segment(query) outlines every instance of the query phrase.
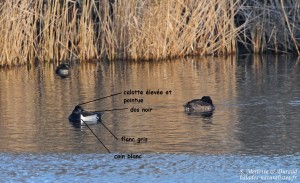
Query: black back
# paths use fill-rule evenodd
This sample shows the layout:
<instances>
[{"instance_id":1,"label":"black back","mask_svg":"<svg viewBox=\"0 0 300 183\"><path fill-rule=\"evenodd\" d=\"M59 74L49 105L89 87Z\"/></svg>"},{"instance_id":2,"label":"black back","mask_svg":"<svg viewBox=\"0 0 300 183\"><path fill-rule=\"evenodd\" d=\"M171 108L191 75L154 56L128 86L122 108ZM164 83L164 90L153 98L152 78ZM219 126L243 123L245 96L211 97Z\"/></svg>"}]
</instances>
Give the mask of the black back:
<instances>
[{"instance_id":1,"label":"black back","mask_svg":"<svg viewBox=\"0 0 300 183\"><path fill-rule=\"evenodd\" d=\"M70 65L66 63L61 63L63 64L58 65L56 69L56 74L58 74L59 70L68 70L70 67Z\"/></svg>"}]
</instances>

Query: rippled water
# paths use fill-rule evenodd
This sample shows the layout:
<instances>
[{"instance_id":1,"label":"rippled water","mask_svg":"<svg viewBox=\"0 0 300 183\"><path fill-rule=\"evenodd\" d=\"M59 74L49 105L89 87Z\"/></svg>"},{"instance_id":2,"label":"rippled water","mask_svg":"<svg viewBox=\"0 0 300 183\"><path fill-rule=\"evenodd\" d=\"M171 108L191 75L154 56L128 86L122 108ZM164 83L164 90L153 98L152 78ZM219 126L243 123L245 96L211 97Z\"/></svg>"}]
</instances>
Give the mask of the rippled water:
<instances>
[{"instance_id":1,"label":"rippled water","mask_svg":"<svg viewBox=\"0 0 300 183\"><path fill-rule=\"evenodd\" d=\"M112 161L109 155L101 154L62 154L41 154L37 155L27 154L0 154L2 161L0 162L1 178L1 182L170 182L258 182L262 182L268 178L272 180L271 182L285 182L298 182L299 170L299 157L290 156L272 157L224 155L197 155L175 154L147 154L140 160L128 160ZM270 174L266 171L274 171ZM256 180L251 181L251 177Z\"/></svg>"},{"instance_id":2,"label":"rippled water","mask_svg":"<svg viewBox=\"0 0 300 183\"><path fill-rule=\"evenodd\" d=\"M121 61L84 64L73 64L70 77L63 79L54 74L55 65L47 64L29 68L23 67L0 70L0 137L1 179L5 182L39 182L43 180L65 182L73 181L84 182L120 182L120 178L127 182L155 181L168 182L242 182L240 171L251 169L277 169L292 170L299 169L300 135L300 94L300 74L299 59L287 56L274 57L270 56L257 57L241 56L237 58L190 58L182 60L151 62L129 62ZM128 110L104 112L102 122L118 139L117 141L102 124L90 125L92 130L112 153L108 153L87 127L75 125L68 121L68 116L77 104L121 92L122 94L84 105L85 109L97 111L124 108ZM183 104L191 99L198 98L204 95L210 95L217 109L210 118L199 115L188 115L184 113ZM125 95L123 91L134 90L146 91L147 89L164 91L164 95ZM126 159L115 159L116 155L127 155L131 153L141 155L141 159L132 160ZM148 139L146 143L122 142L121 137ZM140 108L152 108L152 112L130 112L131 107ZM124 103L124 99L144 99L143 103Z\"/></svg>"}]
</instances>

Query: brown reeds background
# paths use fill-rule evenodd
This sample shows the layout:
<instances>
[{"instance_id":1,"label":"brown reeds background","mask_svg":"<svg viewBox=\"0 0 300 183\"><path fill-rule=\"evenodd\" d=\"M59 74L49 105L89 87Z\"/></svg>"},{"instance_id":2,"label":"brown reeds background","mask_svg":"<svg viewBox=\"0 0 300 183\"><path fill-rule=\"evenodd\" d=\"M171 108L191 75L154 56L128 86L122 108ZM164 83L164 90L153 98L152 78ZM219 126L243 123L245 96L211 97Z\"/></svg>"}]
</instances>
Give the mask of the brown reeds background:
<instances>
[{"instance_id":1,"label":"brown reeds background","mask_svg":"<svg viewBox=\"0 0 300 183\"><path fill-rule=\"evenodd\" d=\"M239 5L239 9L236 18L236 26L238 26L242 23L246 24L243 29L239 34L237 39L243 42L243 46L249 51L253 51L255 53L262 53L268 51L272 51L278 53L284 53L293 52L300 55L300 1L294 0L265 0L261 1L255 0L242 0Z\"/></svg>"},{"instance_id":2,"label":"brown reeds background","mask_svg":"<svg viewBox=\"0 0 300 183\"><path fill-rule=\"evenodd\" d=\"M46 0L41 1L35 0L15 0L5 1L1 0L0 5L0 66L30 63L37 61L60 61L102 59L141 59L146 60L193 55L229 54L234 53L241 47L250 52L263 52L267 51L282 52L294 52L299 54L300 38L300 22L299 1L289 0L266 0L262 1L250 0L130 0Z\"/></svg>"}]
</instances>

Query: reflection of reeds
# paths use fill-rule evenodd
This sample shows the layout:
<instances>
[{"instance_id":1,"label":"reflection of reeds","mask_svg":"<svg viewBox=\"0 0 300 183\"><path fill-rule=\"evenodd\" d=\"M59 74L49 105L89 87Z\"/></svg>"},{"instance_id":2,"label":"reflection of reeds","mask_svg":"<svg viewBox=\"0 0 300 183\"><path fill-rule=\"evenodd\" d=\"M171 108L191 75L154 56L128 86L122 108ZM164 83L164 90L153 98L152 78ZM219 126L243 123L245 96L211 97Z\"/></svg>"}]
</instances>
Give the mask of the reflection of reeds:
<instances>
[{"instance_id":1,"label":"reflection of reeds","mask_svg":"<svg viewBox=\"0 0 300 183\"><path fill-rule=\"evenodd\" d=\"M9 1L0 1L0 61L0 65L15 65L33 61L88 60L97 58L120 59L157 59L180 56L193 55L227 54L236 52L236 41L240 40L244 45L250 44L249 49L259 53L270 49L276 51L298 51L300 26L299 5L298 1L267 0L263 2L252 0L244 2L240 0L167 0L163 1L155 0L146 1L142 0L82 0L72 1L50 0L39 1L35 0L11 0Z\"/></svg>"}]
</instances>

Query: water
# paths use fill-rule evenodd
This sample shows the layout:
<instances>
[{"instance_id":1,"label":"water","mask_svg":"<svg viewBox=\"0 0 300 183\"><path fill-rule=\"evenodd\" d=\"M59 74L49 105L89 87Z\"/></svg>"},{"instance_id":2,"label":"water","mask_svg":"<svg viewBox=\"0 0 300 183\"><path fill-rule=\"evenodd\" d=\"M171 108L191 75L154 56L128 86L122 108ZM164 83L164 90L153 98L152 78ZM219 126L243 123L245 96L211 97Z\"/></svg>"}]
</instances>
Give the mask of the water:
<instances>
[{"instance_id":1,"label":"water","mask_svg":"<svg viewBox=\"0 0 300 183\"><path fill-rule=\"evenodd\" d=\"M268 176L275 178L279 175L289 177L286 182L297 182L295 177L299 171L299 164L296 165L297 158L289 156L281 157L258 157L219 155L196 155L174 154L146 154L143 159L137 161L133 160L112 161L108 155L100 154L52 154L30 155L1 154L5 161L10 163L5 165L1 160L1 176L3 182L75 182L169 182L230 182L245 181L241 176L249 176L254 175L259 181L264 180ZM254 170L276 171L274 174L262 174L250 172ZM291 170L291 172L283 172L283 170ZM14 167L11 163L15 163Z\"/></svg>"},{"instance_id":2,"label":"water","mask_svg":"<svg viewBox=\"0 0 300 183\"><path fill-rule=\"evenodd\" d=\"M181 60L150 62L128 62L122 61L81 64L73 64L70 77L63 79L54 74L55 66L51 64L40 65L32 68L20 67L0 71L0 160L1 182L124 182L260 182L267 180L290 182L300 182L299 177L300 128L299 119L300 95L300 73L299 60L289 56L265 56L261 57L241 56L237 58L192 58ZM87 110L105 110L121 108L130 108L122 111L104 112L102 121L118 139L117 141L101 124L89 126L109 150L111 154L104 148L87 127L75 125L68 121L68 116L77 104L120 92L123 94L84 105ZM217 108L211 117L185 114L182 105L189 100L202 97L209 94ZM164 91L164 95L124 95L123 91L134 90L146 91L147 89ZM146 143L122 142L121 137L148 139ZM116 155L126 155L131 154L141 155L141 159L115 159ZM130 112L131 107L140 108L153 108L151 112ZM143 103L123 103L128 98L144 99ZM166 91L171 91L167 96Z\"/></svg>"}]
</instances>

